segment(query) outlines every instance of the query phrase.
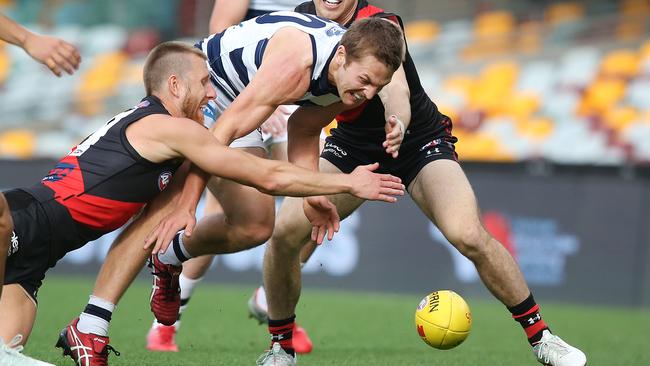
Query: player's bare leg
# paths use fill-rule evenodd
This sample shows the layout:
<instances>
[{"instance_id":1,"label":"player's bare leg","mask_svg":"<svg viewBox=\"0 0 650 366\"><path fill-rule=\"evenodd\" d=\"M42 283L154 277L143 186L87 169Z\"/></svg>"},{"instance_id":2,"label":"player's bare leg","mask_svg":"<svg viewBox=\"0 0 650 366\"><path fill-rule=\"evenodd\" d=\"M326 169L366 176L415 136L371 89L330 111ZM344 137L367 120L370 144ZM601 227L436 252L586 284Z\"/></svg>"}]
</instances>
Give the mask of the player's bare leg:
<instances>
[{"instance_id":1,"label":"player's bare leg","mask_svg":"<svg viewBox=\"0 0 650 366\"><path fill-rule=\"evenodd\" d=\"M301 198L286 197L280 209L273 235L267 246L264 259L264 284L266 291L268 305L269 325L269 330L273 338L283 338L279 343L286 352L293 353L291 338L286 335L295 328L295 308L299 299L301 287L301 249L310 242L311 226L303 211ZM346 217L362 204L363 200L347 195L342 194L328 197L336 205L341 219ZM327 172L339 172L338 168L322 158L320 164L320 171Z\"/></svg>"},{"instance_id":2,"label":"player's bare leg","mask_svg":"<svg viewBox=\"0 0 650 366\"><path fill-rule=\"evenodd\" d=\"M567 344L558 337L551 334L540 314L539 308L534 299L517 264L506 248L488 233L481 222L477 201L469 182L458 163L451 160L437 160L426 165L419 173L408 189L413 199L429 219L437 226L452 245L473 262L483 282L492 294L506 306L523 328L539 362L555 366L584 366L587 358L581 351Z\"/></svg>"},{"instance_id":3,"label":"player's bare leg","mask_svg":"<svg viewBox=\"0 0 650 366\"><path fill-rule=\"evenodd\" d=\"M151 351L170 352L178 352L179 348L175 339L176 334L180 327L182 314L189 305L189 301L197 285L202 281L203 277L209 268L214 258L214 255L206 255L192 258L183 263L183 268L179 278L179 284L181 288L180 295L180 307L178 315L178 320L172 325L164 325L160 323L155 319L146 337L146 348ZM222 213L223 209L215 197L208 191L205 198L204 215L208 215Z\"/></svg>"},{"instance_id":4,"label":"player's bare leg","mask_svg":"<svg viewBox=\"0 0 650 366\"><path fill-rule=\"evenodd\" d=\"M523 301L530 292L518 266L508 251L486 231L480 219L478 204L470 184L458 163L454 161L442 159L430 163L421 170L409 188L411 196L425 214L457 249L474 263L483 282L493 295L507 306L513 306Z\"/></svg>"},{"instance_id":5,"label":"player's bare leg","mask_svg":"<svg viewBox=\"0 0 650 366\"><path fill-rule=\"evenodd\" d=\"M32 330L36 314L36 304L32 298L28 295L23 287L18 284L9 284L4 286L2 297L0 299L0 338L8 342L13 339L16 335L21 334L23 337L20 344L25 344Z\"/></svg>"}]
</instances>

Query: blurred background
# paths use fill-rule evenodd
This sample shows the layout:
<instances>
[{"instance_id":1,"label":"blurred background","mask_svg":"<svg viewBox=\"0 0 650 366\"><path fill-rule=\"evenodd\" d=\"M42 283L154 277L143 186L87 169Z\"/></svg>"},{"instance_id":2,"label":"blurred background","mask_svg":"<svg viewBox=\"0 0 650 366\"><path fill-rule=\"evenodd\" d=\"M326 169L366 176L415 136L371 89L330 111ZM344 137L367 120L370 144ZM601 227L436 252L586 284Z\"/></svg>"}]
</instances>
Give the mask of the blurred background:
<instances>
[{"instance_id":1,"label":"blurred background","mask_svg":"<svg viewBox=\"0 0 650 366\"><path fill-rule=\"evenodd\" d=\"M425 89L443 113L453 118L459 156L481 203L485 225L514 255L537 294L563 301L650 305L650 54L650 0L547 1L542 0L430 1L373 0L369 2L401 15L405 23L407 40ZM137 103L144 93L140 75L147 52L160 41L182 39L193 42L207 36L211 0L112 0L0 0L0 11L33 30L61 37L79 47L83 61L76 75L54 79L45 67L32 61L20 48L0 43L0 185L2 189L35 183L67 150L119 112ZM367 204L348 220L334 242L324 245L306 268L305 285L422 293L435 288L452 288L479 296L487 295L471 265L450 248L448 243L407 198L394 206ZM222 281L257 283L260 277L262 247L251 251L217 259L211 277ZM113 236L109 236L66 257L67 265L56 270L94 274ZM603 288L611 294L604 300Z\"/></svg>"}]
</instances>

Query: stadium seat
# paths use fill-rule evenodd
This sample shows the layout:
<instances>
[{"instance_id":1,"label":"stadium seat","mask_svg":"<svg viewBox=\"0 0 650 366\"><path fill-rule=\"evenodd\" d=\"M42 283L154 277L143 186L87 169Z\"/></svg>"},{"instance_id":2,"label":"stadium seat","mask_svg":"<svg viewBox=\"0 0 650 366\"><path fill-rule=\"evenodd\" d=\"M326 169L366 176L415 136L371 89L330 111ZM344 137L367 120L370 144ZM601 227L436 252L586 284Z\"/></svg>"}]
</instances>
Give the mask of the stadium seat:
<instances>
[{"instance_id":1,"label":"stadium seat","mask_svg":"<svg viewBox=\"0 0 650 366\"><path fill-rule=\"evenodd\" d=\"M612 107L626 94L626 84L623 80L612 79L602 80L602 79L595 82L587 88L583 100L579 107L578 112L581 115L599 114L606 112L607 109Z\"/></svg>"},{"instance_id":2,"label":"stadium seat","mask_svg":"<svg viewBox=\"0 0 650 366\"><path fill-rule=\"evenodd\" d=\"M88 71L82 77L81 83L77 90L77 107L79 112L85 115L94 115L103 112L103 101L114 93L120 80L119 76L122 72L127 59L126 53L121 52L104 53L96 57Z\"/></svg>"},{"instance_id":3,"label":"stadium seat","mask_svg":"<svg viewBox=\"0 0 650 366\"><path fill-rule=\"evenodd\" d=\"M438 35L440 30L439 26L436 22L429 20L420 20L416 21L412 21L405 24L405 33L407 40L409 44L418 43L422 43L433 42Z\"/></svg>"},{"instance_id":4,"label":"stadium seat","mask_svg":"<svg viewBox=\"0 0 650 366\"><path fill-rule=\"evenodd\" d=\"M640 63L639 54L635 51L626 49L612 51L606 54L603 59L600 66L600 74L604 77L609 77L629 79L633 78L639 73Z\"/></svg>"},{"instance_id":5,"label":"stadium seat","mask_svg":"<svg viewBox=\"0 0 650 366\"><path fill-rule=\"evenodd\" d=\"M25 159L33 156L35 145L35 136L32 131L24 129L13 129L0 134L0 156Z\"/></svg>"},{"instance_id":6,"label":"stadium seat","mask_svg":"<svg viewBox=\"0 0 650 366\"><path fill-rule=\"evenodd\" d=\"M567 1L565 2L560 2L552 4L546 9L545 16L546 21L551 25L554 26L564 23L573 22L580 19L584 17L584 7L579 3L575 1Z\"/></svg>"},{"instance_id":7,"label":"stadium seat","mask_svg":"<svg viewBox=\"0 0 650 366\"><path fill-rule=\"evenodd\" d=\"M0 85L4 84L4 83L8 77L10 69L11 63L11 61L8 54L5 50L5 45L4 43L0 43Z\"/></svg>"}]
</instances>

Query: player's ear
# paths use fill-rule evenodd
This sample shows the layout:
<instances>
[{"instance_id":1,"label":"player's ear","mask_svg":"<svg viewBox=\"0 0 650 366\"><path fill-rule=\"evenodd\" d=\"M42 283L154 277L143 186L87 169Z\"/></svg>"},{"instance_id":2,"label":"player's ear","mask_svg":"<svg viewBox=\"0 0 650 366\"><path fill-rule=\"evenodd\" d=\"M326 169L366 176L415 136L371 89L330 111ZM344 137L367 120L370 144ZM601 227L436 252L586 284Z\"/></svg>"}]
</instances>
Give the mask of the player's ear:
<instances>
[{"instance_id":1,"label":"player's ear","mask_svg":"<svg viewBox=\"0 0 650 366\"><path fill-rule=\"evenodd\" d=\"M336 51L336 61L338 66L340 67L346 64L346 50L344 46L343 45L339 45Z\"/></svg>"},{"instance_id":2,"label":"player's ear","mask_svg":"<svg viewBox=\"0 0 650 366\"><path fill-rule=\"evenodd\" d=\"M181 85L182 81L177 75L173 74L171 74L168 79L167 81L168 87L169 92L174 96L179 97L181 93L182 86Z\"/></svg>"}]
</instances>

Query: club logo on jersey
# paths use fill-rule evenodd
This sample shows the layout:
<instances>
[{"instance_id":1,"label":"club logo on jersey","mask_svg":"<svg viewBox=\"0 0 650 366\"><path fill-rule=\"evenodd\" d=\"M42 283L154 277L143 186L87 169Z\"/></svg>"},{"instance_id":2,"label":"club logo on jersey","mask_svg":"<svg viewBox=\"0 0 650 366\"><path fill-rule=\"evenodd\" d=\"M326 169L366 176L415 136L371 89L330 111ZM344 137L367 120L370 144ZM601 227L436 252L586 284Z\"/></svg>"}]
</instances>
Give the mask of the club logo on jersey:
<instances>
[{"instance_id":1,"label":"club logo on jersey","mask_svg":"<svg viewBox=\"0 0 650 366\"><path fill-rule=\"evenodd\" d=\"M346 30L339 26L334 26L326 30L326 34L330 37L339 36L345 33Z\"/></svg>"},{"instance_id":2,"label":"club logo on jersey","mask_svg":"<svg viewBox=\"0 0 650 366\"><path fill-rule=\"evenodd\" d=\"M160 173L158 180L158 187L160 191L163 191L168 185L171 180L172 176L172 172L167 171Z\"/></svg>"},{"instance_id":3,"label":"club logo on jersey","mask_svg":"<svg viewBox=\"0 0 650 366\"><path fill-rule=\"evenodd\" d=\"M55 182L59 181L64 178L77 167L76 165L67 163L59 162L61 163L56 164L54 169L51 170L41 181L48 182Z\"/></svg>"},{"instance_id":4,"label":"club logo on jersey","mask_svg":"<svg viewBox=\"0 0 650 366\"><path fill-rule=\"evenodd\" d=\"M12 231L12 235L10 240L11 244L9 247L8 252L8 256L10 256L18 251L19 245L18 237L15 232L16 231Z\"/></svg>"}]
</instances>

